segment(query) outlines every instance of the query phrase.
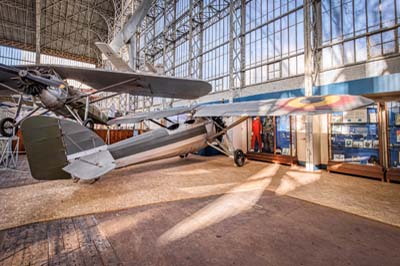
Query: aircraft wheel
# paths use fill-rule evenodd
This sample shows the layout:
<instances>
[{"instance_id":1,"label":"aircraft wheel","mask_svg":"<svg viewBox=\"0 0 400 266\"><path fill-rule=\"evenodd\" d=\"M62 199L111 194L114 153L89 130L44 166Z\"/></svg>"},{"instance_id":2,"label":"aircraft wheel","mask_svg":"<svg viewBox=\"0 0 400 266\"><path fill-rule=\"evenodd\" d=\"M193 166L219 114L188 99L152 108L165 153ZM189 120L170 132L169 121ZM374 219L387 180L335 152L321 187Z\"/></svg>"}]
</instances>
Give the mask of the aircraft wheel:
<instances>
[{"instance_id":1,"label":"aircraft wheel","mask_svg":"<svg viewBox=\"0 0 400 266\"><path fill-rule=\"evenodd\" d=\"M97 178L96 178L90 181L90 184L94 184L95 183L101 178L99 177Z\"/></svg>"},{"instance_id":2,"label":"aircraft wheel","mask_svg":"<svg viewBox=\"0 0 400 266\"><path fill-rule=\"evenodd\" d=\"M244 165L245 161L245 155L242 150L238 149L234 151L234 161L236 166L241 167Z\"/></svg>"},{"instance_id":3,"label":"aircraft wheel","mask_svg":"<svg viewBox=\"0 0 400 266\"><path fill-rule=\"evenodd\" d=\"M178 156L182 159L183 159L188 157L189 155L189 153L185 153L187 154L182 154Z\"/></svg>"},{"instance_id":4,"label":"aircraft wheel","mask_svg":"<svg viewBox=\"0 0 400 266\"><path fill-rule=\"evenodd\" d=\"M89 130L94 130L94 121L90 118L87 119L83 121L83 125L87 128L91 129Z\"/></svg>"},{"instance_id":5,"label":"aircraft wheel","mask_svg":"<svg viewBox=\"0 0 400 266\"><path fill-rule=\"evenodd\" d=\"M5 119L0 120L0 131L1 135L5 137L9 137L13 136L13 132L14 128L15 128L15 134L17 133L17 129L19 128L16 128L15 127L16 120L10 117L3 118Z\"/></svg>"}]
</instances>

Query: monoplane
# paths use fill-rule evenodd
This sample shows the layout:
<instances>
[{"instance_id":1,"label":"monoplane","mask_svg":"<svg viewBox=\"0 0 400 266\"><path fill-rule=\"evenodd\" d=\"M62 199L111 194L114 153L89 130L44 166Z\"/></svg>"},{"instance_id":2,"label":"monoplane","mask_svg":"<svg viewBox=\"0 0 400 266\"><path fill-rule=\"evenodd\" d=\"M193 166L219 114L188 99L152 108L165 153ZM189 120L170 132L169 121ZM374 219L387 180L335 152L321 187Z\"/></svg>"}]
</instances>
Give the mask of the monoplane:
<instances>
[{"instance_id":1,"label":"monoplane","mask_svg":"<svg viewBox=\"0 0 400 266\"><path fill-rule=\"evenodd\" d=\"M344 95L329 95L323 96L302 97L259 101L201 105L185 107L184 106L162 111L158 111L117 118L109 121L108 125L137 123L146 120L157 124L159 128L107 146L103 140L92 131L72 121L40 116L32 117L24 121L21 128L32 176L36 179L43 180L65 179L70 178L88 180L95 180L116 168L176 156L184 157L188 154L196 152L208 146L212 147L232 158L237 166L243 166L245 162L245 155L243 151L235 148L229 138L228 131L252 116L313 115L348 111L373 104L373 101L362 96ZM168 118L185 113L188 119L181 123L177 123ZM232 117L234 121L227 125L224 121L223 117ZM159 119L164 119L168 124L160 123Z\"/></svg>"}]
</instances>

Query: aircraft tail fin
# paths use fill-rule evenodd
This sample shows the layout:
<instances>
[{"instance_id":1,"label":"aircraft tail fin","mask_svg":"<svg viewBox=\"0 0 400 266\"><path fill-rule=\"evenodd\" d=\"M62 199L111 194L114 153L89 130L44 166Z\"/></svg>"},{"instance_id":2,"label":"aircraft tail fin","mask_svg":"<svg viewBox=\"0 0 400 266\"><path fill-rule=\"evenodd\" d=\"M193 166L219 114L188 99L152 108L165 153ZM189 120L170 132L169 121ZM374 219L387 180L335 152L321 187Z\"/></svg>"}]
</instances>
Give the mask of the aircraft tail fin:
<instances>
[{"instance_id":1,"label":"aircraft tail fin","mask_svg":"<svg viewBox=\"0 0 400 266\"><path fill-rule=\"evenodd\" d=\"M71 121L41 116L35 116L25 120L21 125L22 135L31 173L35 179L42 180L70 179L71 175L83 179L94 179L108 172L115 168L114 159L107 149L107 146L101 138L89 129Z\"/></svg>"},{"instance_id":2,"label":"aircraft tail fin","mask_svg":"<svg viewBox=\"0 0 400 266\"><path fill-rule=\"evenodd\" d=\"M95 44L99 49L102 52L118 71L132 72L133 71L131 67L113 50L111 46L106 43L100 42L96 42Z\"/></svg>"}]
</instances>

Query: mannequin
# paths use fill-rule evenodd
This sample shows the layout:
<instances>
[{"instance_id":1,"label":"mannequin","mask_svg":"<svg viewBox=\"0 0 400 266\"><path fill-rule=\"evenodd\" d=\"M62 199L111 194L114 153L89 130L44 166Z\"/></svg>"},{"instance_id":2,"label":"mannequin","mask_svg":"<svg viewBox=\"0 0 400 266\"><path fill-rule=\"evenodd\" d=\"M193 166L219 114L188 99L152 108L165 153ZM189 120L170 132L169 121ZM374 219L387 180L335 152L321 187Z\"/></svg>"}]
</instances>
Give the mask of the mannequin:
<instances>
[{"instance_id":1,"label":"mannequin","mask_svg":"<svg viewBox=\"0 0 400 266\"><path fill-rule=\"evenodd\" d=\"M255 148L255 142L257 139L258 147L258 151L259 153L262 149L261 133L262 129L262 124L259 116L253 118L252 125L252 135L251 144L251 148L254 152Z\"/></svg>"}]
</instances>

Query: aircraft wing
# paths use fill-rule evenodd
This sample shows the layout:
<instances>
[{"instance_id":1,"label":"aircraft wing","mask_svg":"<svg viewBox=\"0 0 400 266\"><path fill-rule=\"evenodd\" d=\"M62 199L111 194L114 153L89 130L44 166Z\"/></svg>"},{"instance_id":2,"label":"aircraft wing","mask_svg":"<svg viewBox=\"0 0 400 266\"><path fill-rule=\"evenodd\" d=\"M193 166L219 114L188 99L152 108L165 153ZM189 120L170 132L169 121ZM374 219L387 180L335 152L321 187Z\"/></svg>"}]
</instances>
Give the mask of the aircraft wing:
<instances>
[{"instance_id":1,"label":"aircraft wing","mask_svg":"<svg viewBox=\"0 0 400 266\"><path fill-rule=\"evenodd\" d=\"M106 43L100 42L96 42L95 44L103 54L107 57L117 70L129 72L133 71L126 62L124 62L120 56Z\"/></svg>"},{"instance_id":2,"label":"aircraft wing","mask_svg":"<svg viewBox=\"0 0 400 266\"><path fill-rule=\"evenodd\" d=\"M252 101L235 103L221 104L214 104L199 106L196 110L194 117L200 117L227 116L262 116L271 115L275 116L290 115L314 115L337 112L348 111L352 110L373 104L374 101L362 96L344 95L327 95L325 96L319 96L303 97L280 99L275 99L263 101Z\"/></svg>"},{"instance_id":3,"label":"aircraft wing","mask_svg":"<svg viewBox=\"0 0 400 266\"><path fill-rule=\"evenodd\" d=\"M276 116L289 115L313 115L353 110L359 108L373 104L373 100L361 96L345 95L328 95L324 96L316 96L266 100L264 101L253 101L233 103L198 105L190 107L176 107L161 111L146 112L117 118L109 121L107 125L122 124L131 124L140 122L144 120L164 118L185 113L194 113L194 117L240 116L261 116L272 115Z\"/></svg>"},{"instance_id":4,"label":"aircraft wing","mask_svg":"<svg viewBox=\"0 0 400 266\"><path fill-rule=\"evenodd\" d=\"M52 69L59 74L62 79L70 79L79 81L97 90L107 87L111 88L101 90L107 92L126 93L142 96L162 97L186 99L194 99L208 94L211 90L211 85L207 82L200 80L171 77L159 75L143 73L125 72L111 71L107 70L57 65L27 65L16 67L20 69L34 69L38 68L43 69ZM18 90L17 81L12 79L13 75L0 70L0 94L8 89L1 86L2 82L14 89ZM118 86L111 87L109 87L118 83ZM15 93L6 92L8 94L16 94Z\"/></svg>"},{"instance_id":5,"label":"aircraft wing","mask_svg":"<svg viewBox=\"0 0 400 266\"><path fill-rule=\"evenodd\" d=\"M183 107L178 107L167 109L168 110L157 111L138 113L139 114L125 116L117 118L111 120L107 123L108 125L123 124L132 124L141 122L145 120L154 119L158 119L166 117L169 117L182 114L191 112L196 107L189 107L181 106Z\"/></svg>"}]
</instances>

